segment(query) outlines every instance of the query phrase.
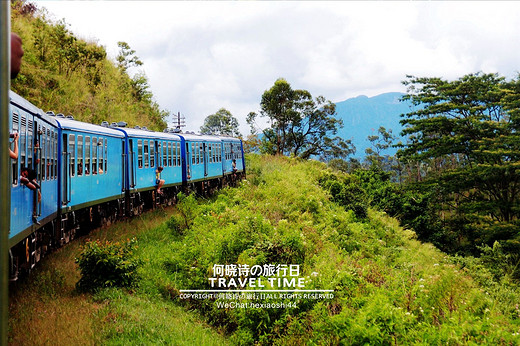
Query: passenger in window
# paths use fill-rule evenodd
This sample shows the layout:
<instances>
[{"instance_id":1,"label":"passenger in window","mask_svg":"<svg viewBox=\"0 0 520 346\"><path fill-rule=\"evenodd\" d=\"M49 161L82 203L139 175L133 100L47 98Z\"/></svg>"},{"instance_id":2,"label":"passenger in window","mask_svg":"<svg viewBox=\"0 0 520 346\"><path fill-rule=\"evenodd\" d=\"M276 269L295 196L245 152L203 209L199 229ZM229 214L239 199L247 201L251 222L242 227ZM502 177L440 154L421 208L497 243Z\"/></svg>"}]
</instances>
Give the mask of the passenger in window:
<instances>
[{"instance_id":1,"label":"passenger in window","mask_svg":"<svg viewBox=\"0 0 520 346\"><path fill-rule=\"evenodd\" d=\"M234 158L232 161L232 171L235 173L237 170L236 165L236 161Z\"/></svg>"},{"instance_id":2,"label":"passenger in window","mask_svg":"<svg viewBox=\"0 0 520 346\"><path fill-rule=\"evenodd\" d=\"M24 185L33 191L37 191L37 203L41 203L41 197L40 186L36 180L36 172L33 170L26 167L22 167L21 172L20 183ZM36 213L36 200L34 200L33 207L33 214L32 219L34 223L39 224Z\"/></svg>"},{"instance_id":3,"label":"passenger in window","mask_svg":"<svg viewBox=\"0 0 520 346\"><path fill-rule=\"evenodd\" d=\"M10 135L14 140L14 150L13 152L10 148L9 150L10 156L11 159L16 160L18 159L18 148L19 134L17 133L15 133Z\"/></svg>"},{"instance_id":4,"label":"passenger in window","mask_svg":"<svg viewBox=\"0 0 520 346\"><path fill-rule=\"evenodd\" d=\"M161 188L164 184L166 180L162 180L160 175L163 170L163 167L159 166L156 170L156 182L157 190L156 190L158 194L163 195L163 191L162 193Z\"/></svg>"},{"instance_id":5,"label":"passenger in window","mask_svg":"<svg viewBox=\"0 0 520 346\"><path fill-rule=\"evenodd\" d=\"M77 170L77 174L78 176L82 175L83 171L83 166L80 162L80 164L78 164Z\"/></svg>"},{"instance_id":6,"label":"passenger in window","mask_svg":"<svg viewBox=\"0 0 520 346\"><path fill-rule=\"evenodd\" d=\"M99 174L103 174L103 169L102 168L103 164L101 162L99 165L99 172L98 170Z\"/></svg>"},{"instance_id":7,"label":"passenger in window","mask_svg":"<svg viewBox=\"0 0 520 346\"><path fill-rule=\"evenodd\" d=\"M38 158L37 157L37 152L40 147L39 142L37 139L34 146L34 152L36 160L37 165L38 164L40 163L40 159Z\"/></svg>"}]
</instances>

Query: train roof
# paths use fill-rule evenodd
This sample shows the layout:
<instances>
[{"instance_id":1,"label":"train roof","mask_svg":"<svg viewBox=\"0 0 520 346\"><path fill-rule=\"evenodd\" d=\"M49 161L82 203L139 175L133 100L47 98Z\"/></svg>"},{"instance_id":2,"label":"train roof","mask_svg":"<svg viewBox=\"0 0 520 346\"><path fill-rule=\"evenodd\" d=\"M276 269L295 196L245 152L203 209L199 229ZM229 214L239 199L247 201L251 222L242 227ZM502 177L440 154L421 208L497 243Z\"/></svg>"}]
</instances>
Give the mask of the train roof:
<instances>
[{"instance_id":1,"label":"train roof","mask_svg":"<svg viewBox=\"0 0 520 346\"><path fill-rule=\"evenodd\" d=\"M147 130L140 128L115 127L114 129L118 130L125 133L130 137L136 137L152 139L173 140L180 141L180 137L176 134L164 132L159 132Z\"/></svg>"},{"instance_id":2,"label":"train roof","mask_svg":"<svg viewBox=\"0 0 520 346\"><path fill-rule=\"evenodd\" d=\"M42 110L31 103L19 95L12 91L10 91L9 95L11 103L15 104L26 111L31 113L35 115L43 115L45 114Z\"/></svg>"},{"instance_id":3,"label":"train roof","mask_svg":"<svg viewBox=\"0 0 520 346\"><path fill-rule=\"evenodd\" d=\"M10 102L15 105L19 108L29 113L42 119L53 126L58 127L57 122L53 118L48 116L39 108L34 105L30 102L14 92L10 90L9 94Z\"/></svg>"},{"instance_id":4,"label":"train roof","mask_svg":"<svg viewBox=\"0 0 520 346\"><path fill-rule=\"evenodd\" d=\"M221 138L217 136L205 135L196 134L178 133L178 136L180 136L187 140L192 141L200 141L204 142L206 141L221 142Z\"/></svg>"},{"instance_id":5,"label":"train roof","mask_svg":"<svg viewBox=\"0 0 520 346\"><path fill-rule=\"evenodd\" d=\"M90 133L95 134L101 134L106 136L110 136L123 138L125 136L121 132L111 128L93 124L77 121L73 119L59 116L56 116L55 118L61 129L70 130L81 131Z\"/></svg>"},{"instance_id":6,"label":"train roof","mask_svg":"<svg viewBox=\"0 0 520 346\"><path fill-rule=\"evenodd\" d=\"M222 141L226 141L241 142L241 139L239 138L224 136L219 136L219 137Z\"/></svg>"}]
</instances>

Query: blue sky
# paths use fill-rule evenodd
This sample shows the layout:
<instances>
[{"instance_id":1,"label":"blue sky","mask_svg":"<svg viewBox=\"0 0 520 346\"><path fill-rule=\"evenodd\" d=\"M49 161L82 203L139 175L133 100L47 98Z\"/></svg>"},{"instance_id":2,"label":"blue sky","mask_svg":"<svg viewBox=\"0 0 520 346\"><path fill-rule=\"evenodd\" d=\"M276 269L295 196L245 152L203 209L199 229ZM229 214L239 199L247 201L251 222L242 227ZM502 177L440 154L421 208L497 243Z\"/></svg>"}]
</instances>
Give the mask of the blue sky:
<instances>
[{"instance_id":1,"label":"blue sky","mask_svg":"<svg viewBox=\"0 0 520 346\"><path fill-rule=\"evenodd\" d=\"M117 41L126 41L145 64L140 68L146 75L159 106L175 114L179 111L187 117L188 130L197 131L207 116L224 107L240 120L242 133L249 132L244 118L251 111L258 111L262 93L281 77L289 81L294 88L309 90L313 96L322 95L335 103L359 95L373 96L385 92L405 90L401 83L408 74L419 76L434 76L453 79L472 72L497 72L509 78L517 76L520 59L520 2L508 1L412 2L374 1L368 2L346 1L231 1L73 1L42 0L34 2L39 6L47 8L50 18L66 20L71 31L81 38L104 45L112 59L118 54Z\"/></svg>"}]
</instances>

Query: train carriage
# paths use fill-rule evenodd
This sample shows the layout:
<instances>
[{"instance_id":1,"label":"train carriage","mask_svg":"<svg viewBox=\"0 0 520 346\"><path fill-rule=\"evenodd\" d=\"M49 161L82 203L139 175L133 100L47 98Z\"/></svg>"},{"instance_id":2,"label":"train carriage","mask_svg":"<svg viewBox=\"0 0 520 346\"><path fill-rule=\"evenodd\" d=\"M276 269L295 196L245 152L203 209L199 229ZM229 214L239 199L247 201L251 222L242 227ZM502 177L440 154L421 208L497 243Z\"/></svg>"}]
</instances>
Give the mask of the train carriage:
<instances>
[{"instance_id":1,"label":"train carriage","mask_svg":"<svg viewBox=\"0 0 520 346\"><path fill-rule=\"evenodd\" d=\"M165 180L164 189L167 193L164 197L172 202L183 183L182 164L182 147L181 138L174 134L163 132L154 132L139 128L135 128L115 127L115 129L123 133L125 137L125 154L128 159L128 165L125 166L126 173L124 181L125 187L128 193L127 197L128 203L128 212L136 214L142 210L143 205L149 201L153 206L156 202L156 197L155 190L157 189L156 174L157 167L163 167L163 171L160 174L160 178Z\"/></svg>"},{"instance_id":2,"label":"train carriage","mask_svg":"<svg viewBox=\"0 0 520 346\"><path fill-rule=\"evenodd\" d=\"M60 167L59 192L58 197L60 201L59 205L60 215L64 215L63 220L67 219L68 223L74 226L80 221L68 219L86 219L91 222L102 219L116 217L113 212L114 208L124 196L124 187L122 182L123 172L122 160L124 160L123 151L124 135L120 132L113 129L97 125L85 123L71 119L57 116L56 120L59 128L59 137Z\"/></svg>"},{"instance_id":3,"label":"train carriage","mask_svg":"<svg viewBox=\"0 0 520 346\"><path fill-rule=\"evenodd\" d=\"M58 200L56 196L58 175L58 132L56 120L44 115L42 111L12 91L10 97L10 117L9 121L11 134L19 133L18 158L10 160L11 164L10 174L11 188L11 218L9 238L11 247L38 229L50 222L56 217ZM43 197L38 202L38 193L28 188L20 179L22 168L28 168L36 172L36 179L41 188L40 190ZM15 149L12 143L10 148Z\"/></svg>"},{"instance_id":4,"label":"train carriage","mask_svg":"<svg viewBox=\"0 0 520 346\"><path fill-rule=\"evenodd\" d=\"M242 175L245 171L245 162L242 142L240 139L231 137L220 137L222 141L223 150L224 154L223 161L223 173L225 176L229 175L233 173L233 160L235 160L235 173Z\"/></svg>"},{"instance_id":5,"label":"train carriage","mask_svg":"<svg viewBox=\"0 0 520 346\"><path fill-rule=\"evenodd\" d=\"M223 177L222 164L222 142L220 138L215 136L188 134L180 133L179 136L184 140L185 156L186 160L184 169L185 171L185 181L188 186L195 187L198 192L202 194L207 193L210 189L221 186Z\"/></svg>"},{"instance_id":6,"label":"train carriage","mask_svg":"<svg viewBox=\"0 0 520 346\"><path fill-rule=\"evenodd\" d=\"M16 277L19 268L31 269L41 256L41 249L50 246L54 240L49 235L48 231L53 229L59 201L57 197L59 173L58 152L58 128L55 119L47 116L39 109L15 93L11 91L10 96L9 125L11 134L18 133L18 157L10 160L11 202L11 215L9 235L10 259L10 268L12 276ZM29 185L21 176L22 170L29 169L36 175ZM29 189L33 185L40 185L40 191ZM14 152L14 142L10 147Z\"/></svg>"}]
</instances>

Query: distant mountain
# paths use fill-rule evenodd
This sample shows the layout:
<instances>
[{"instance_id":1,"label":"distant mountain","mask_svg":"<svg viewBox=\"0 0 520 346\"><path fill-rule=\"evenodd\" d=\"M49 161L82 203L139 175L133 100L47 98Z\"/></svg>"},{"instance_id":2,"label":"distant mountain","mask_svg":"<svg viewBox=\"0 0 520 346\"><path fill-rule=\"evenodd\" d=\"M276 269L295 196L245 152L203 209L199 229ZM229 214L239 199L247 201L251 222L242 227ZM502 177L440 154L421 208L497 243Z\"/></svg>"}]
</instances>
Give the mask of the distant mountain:
<instances>
[{"instance_id":1,"label":"distant mountain","mask_svg":"<svg viewBox=\"0 0 520 346\"><path fill-rule=\"evenodd\" d=\"M355 158L363 158L365 155L365 149L371 146L367 138L369 135L376 135L379 127L382 126L387 129L391 129L394 136L399 136L402 127L399 122L401 118L400 115L409 112L412 105L408 102L403 102L399 101L404 94L396 92L390 92L372 97L360 96L336 103L337 118L342 119L344 127L338 131L338 135L345 139L351 139L356 147ZM397 151L393 149L384 154L393 154Z\"/></svg>"}]
</instances>

